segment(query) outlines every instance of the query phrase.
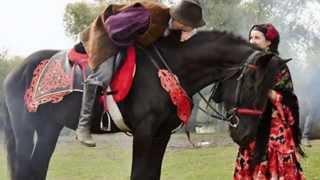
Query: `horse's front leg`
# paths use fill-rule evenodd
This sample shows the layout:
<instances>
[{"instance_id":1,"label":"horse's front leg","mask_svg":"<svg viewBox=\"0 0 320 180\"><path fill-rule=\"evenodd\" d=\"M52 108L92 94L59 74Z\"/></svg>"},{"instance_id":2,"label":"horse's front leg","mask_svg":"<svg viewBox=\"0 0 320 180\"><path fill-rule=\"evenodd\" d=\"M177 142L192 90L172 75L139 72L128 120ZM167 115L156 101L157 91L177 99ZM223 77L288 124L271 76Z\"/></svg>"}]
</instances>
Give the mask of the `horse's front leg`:
<instances>
[{"instance_id":1,"label":"horse's front leg","mask_svg":"<svg viewBox=\"0 0 320 180\"><path fill-rule=\"evenodd\" d=\"M166 147L168 142L170 138L171 132L159 133L155 137L155 132L152 132L152 128L146 124L141 123L139 129L136 129L133 140L133 156L131 176L131 180L160 180L161 166Z\"/></svg>"}]
</instances>

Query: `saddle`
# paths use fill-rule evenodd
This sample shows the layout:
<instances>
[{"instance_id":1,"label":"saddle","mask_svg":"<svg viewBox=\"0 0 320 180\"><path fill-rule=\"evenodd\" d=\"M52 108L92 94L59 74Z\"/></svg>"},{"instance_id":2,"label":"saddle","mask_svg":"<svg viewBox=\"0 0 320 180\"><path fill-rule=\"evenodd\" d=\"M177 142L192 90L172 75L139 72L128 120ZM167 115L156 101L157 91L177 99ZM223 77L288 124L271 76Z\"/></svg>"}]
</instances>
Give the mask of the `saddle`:
<instances>
[{"instance_id":1,"label":"saddle","mask_svg":"<svg viewBox=\"0 0 320 180\"><path fill-rule=\"evenodd\" d=\"M33 77L30 86L26 91L24 97L26 108L29 112L36 112L38 107L42 104L47 103L57 103L63 100L64 97L69 94L76 91L81 92L83 91L83 84L90 71L87 67L88 55L76 52L73 48L72 50L59 52L49 59L42 60L33 72ZM107 87L106 92L100 99L103 112L98 113L103 115L103 117L94 118L93 123L94 130L93 133L103 133L114 132L118 130L126 132L132 132L126 125L117 104L126 98L131 88L136 68L136 50L133 46L126 49L126 55L116 73L113 74L113 78L109 87ZM177 77L173 73L168 70L158 68L158 76L162 87L168 94L172 102L177 108L177 117L185 124L187 123L191 114L192 106L192 102L185 90L182 87ZM146 55L154 64L157 68L156 61L150 55L143 50ZM77 124L65 125L71 129L75 129ZM117 58L124 58L121 53L115 56ZM100 119L97 126L97 121L94 119ZM116 127L116 129L110 129L110 127ZM119 62L117 59L115 62Z\"/></svg>"},{"instance_id":2,"label":"saddle","mask_svg":"<svg viewBox=\"0 0 320 180\"><path fill-rule=\"evenodd\" d=\"M25 101L26 107L29 112L36 112L40 105L46 103L57 103L63 100L65 96L73 92L82 92L84 83L91 70L87 66L88 58L87 54L82 54L72 49L68 51L60 51L49 59L45 59L38 65L34 71L32 80L30 86L26 91L25 96ZM125 99L129 92L134 78L136 65L136 55L134 47L128 47L124 57L123 53L118 53L114 58L125 58L120 68L114 74L111 82L105 93L100 98L101 105L104 111L103 115L109 112L108 116L113 116L117 119L123 119L119 109L116 103L120 102ZM119 124L116 124L118 128L123 129L126 131L130 131L123 122ZM106 93L108 92L112 92L112 94ZM110 122L106 123L110 125Z\"/></svg>"}]
</instances>

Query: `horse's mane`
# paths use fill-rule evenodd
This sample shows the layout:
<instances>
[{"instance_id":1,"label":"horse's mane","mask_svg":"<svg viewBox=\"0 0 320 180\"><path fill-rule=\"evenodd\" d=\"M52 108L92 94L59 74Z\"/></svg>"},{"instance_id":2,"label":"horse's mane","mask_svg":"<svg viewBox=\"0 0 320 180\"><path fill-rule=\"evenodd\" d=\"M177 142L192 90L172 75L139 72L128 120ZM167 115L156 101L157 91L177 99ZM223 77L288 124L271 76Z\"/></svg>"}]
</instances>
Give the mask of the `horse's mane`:
<instances>
[{"instance_id":1,"label":"horse's mane","mask_svg":"<svg viewBox=\"0 0 320 180\"><path fill-rule=\"evenodd\" d=\"M159 42L164 46L167 47L171 47L188 46L193 47L191 46L196 46L205 42L210 43L218 43L225 42L231 44L244 44L250 46L252 46L244 38L231 32L226 31L210 30L202 30L198 32L188 40L184 42L180 42L180 35L181 35L179 31L174 31L172 30L169 36L161 38Z\"/></svg>"},{"instance_id":2,"label":"horse's mane","mask_svg":"<svg viewBox=\"0 0 320 180\"><path fill-rule=\"evenodd\" d=\"M214 42L218 40L220 41L221 40L228 42L230 42L240 44L245 44L249 45L247 41L242 37L231 32L226 31L210 30L203 30L205 31L200 31L189 40L193 43L197 44L205 42Z\"/></svg>"}]
</instances>

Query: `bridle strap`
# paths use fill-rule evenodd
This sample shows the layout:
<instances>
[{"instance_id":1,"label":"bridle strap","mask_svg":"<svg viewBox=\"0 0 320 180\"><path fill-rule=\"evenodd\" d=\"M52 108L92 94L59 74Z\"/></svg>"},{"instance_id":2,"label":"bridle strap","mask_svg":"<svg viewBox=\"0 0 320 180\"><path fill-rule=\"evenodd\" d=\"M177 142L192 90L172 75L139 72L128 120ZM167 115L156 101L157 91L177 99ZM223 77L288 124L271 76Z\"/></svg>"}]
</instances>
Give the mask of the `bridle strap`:
<instances>
[{"instance_id":1,"label":"bridle strap","mask_svg":"<svg viewBox=\"0 0 320 180\"><path fill-rule=\"evenodd\" d=\"M154 50L161 61L170 73L173 73L172 69L170 67L167 63L163 56L162 55L159 51L159 50L153 43L152 46L153 50Z\"/></svg>"},{"instance_id":2,"label":"bridle strap","mask_svg":"<svg viewBox=\"0 0 320 180\"><path fill-rule=\"evenodd\" d=\"M260 110L253 109L243 108L238 108L235 110L237 114L241 115L252 116L260 116L264 113Z\"/></svg>"},{"instance_id":3,"label":"bridle strap","mask_svg":"<svg viewBox=\"0 0 320 180\"><path fill-rule=\"evenodd\" d=\"M254 58L258 53L259 55L260 51L255 50L247 59L242 69L241 73L237 79L237 83L235 95L235 106L237 107L239 106L240 96L239 97L240 93L240 89L243 82L243 80L242 82L245 72L248 70L249 66L247 65L252 65L254 60Z\"/></svg>"},{"instance_id":4,"label":"bridle strap","mask_svg":"<svg viewBox=\"0 0 320 180\"><path fill-rule=\"evenodd\" d=\"M199 95L204 102L205 100L205 102L207 106L208 107L216 114L213 114L209 113L198 105L197 108L203 112L207 115L214 118L224 121L228 121L228 118L224 115L221 113L215 108L210 104L209 100L207 100L201 92L198 92Z\"/></svg>"}]
</instances>

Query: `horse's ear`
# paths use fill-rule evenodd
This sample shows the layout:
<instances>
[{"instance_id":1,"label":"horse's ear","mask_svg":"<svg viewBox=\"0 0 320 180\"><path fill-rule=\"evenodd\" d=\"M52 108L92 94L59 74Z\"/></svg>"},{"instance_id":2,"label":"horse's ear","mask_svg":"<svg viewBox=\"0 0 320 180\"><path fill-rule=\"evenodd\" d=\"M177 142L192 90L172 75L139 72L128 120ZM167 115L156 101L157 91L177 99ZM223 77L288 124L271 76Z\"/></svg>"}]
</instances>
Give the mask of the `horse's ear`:
<instances>
[{"instance_id":1,"label":"horse's ear","mask_svg":"<svg viewBox=\"0 0 320 180\"><path fill-rule=\"evenodd\" d=\"M285 59L283 60L284 64L286 64L292 60L292 58L287 58L289 59Z\"/></svg>"},{"instance_id":2,"label":"horse's ear","mask_svg":"<svg viewBox=\"0 0 320 180\"><path fill-rule=\"evenodd\" d=\"M272 57L276 55L272 53L264 53L260 56L259 56L257 61L256 64L258 67L266 67Z\"/></svg>"},{"instance_id":3,"label":"horse's ear","mask_svg":"<svg viewBox=\"0 0 320 180\"><path fill-rule=\"evenodd\" d=\"M281 61L280 62L280 66L282 67L292 60L292 58L288 58L290 59L285 59Z\"/></svg>"}]
</instances>

